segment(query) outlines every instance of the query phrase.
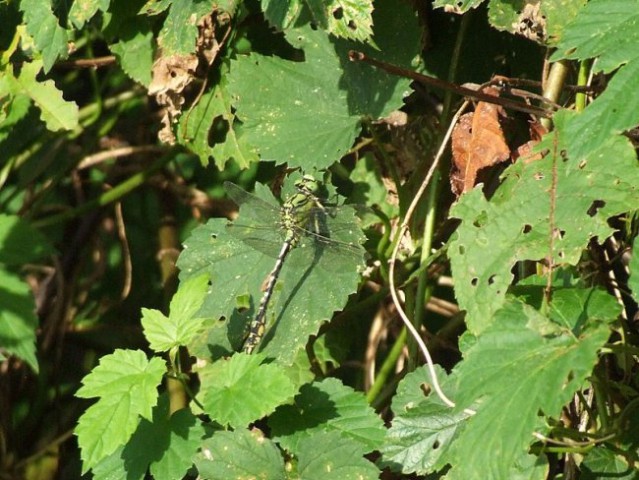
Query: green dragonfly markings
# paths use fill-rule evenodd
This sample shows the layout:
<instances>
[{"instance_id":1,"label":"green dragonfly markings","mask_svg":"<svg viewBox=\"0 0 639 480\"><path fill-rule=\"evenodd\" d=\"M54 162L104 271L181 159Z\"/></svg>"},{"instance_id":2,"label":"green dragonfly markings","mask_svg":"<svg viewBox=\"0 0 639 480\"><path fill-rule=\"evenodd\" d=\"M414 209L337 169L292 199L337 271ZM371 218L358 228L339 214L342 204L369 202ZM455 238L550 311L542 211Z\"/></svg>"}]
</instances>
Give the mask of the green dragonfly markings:
<instances>
[{"instance_id":1,"label":"green dragonfly markings","mask_svg":"<svg viewBox=\"0 0 639 480\"><path fill-rule=\"evenodd\" d=\"M331 238L330 222L335 209L323 206L318 196L321 185L312 177L307 175L295 182L295 193L288 198L279 208L245 191L233 183L225 182L224 187L228 195L241 207L240 220L227 225L228 232L252 248L275 258L275 265L266 278L264 292L259 304L255 318L250 325L248 335L243 347L244 352L251 353L259 344L265 332L267 309L284 263L292 249L298 247L306 249L309 253L306 257L312 268L314 263L321 263L323 268L340 267L339 259L345 256L363 258L363 248L356 242L345 242Z\"/></svg>"}]
</instances>

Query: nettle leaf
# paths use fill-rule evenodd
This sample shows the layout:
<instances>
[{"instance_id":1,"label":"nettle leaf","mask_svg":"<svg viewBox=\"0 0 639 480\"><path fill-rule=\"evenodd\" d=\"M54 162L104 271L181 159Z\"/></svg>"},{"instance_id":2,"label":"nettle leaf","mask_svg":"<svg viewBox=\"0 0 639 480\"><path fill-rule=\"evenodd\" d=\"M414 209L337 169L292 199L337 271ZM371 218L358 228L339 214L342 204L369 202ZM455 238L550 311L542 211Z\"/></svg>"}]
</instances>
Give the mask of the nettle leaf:
<instances>
[{"instance_id":1,"label":"nettle leaf","mask_svg":"<svg viewBox=\"0 0 639 480\"><path fill-rule=\"evenodd\" d=\"M186 346L195 338L202 328L206 319L195 316L201 307L208 289L208 275L204 274L190 278L182 283L171 301L169 318L165 317L162 313L156 310L142 308L142 324L145 335L152 349L157 352L164 352L179 346Z\"/></svg>"},{"instance_id":2,"label":"nettle leaf","mask_svg":"<svg viewBox=\"0 0 639 480\"><path fill-rule=\"evenodd\" d=\"M250 431L242 430L231 431L217 431L209 438L202 442L201 452L195 456L194 463L200 475L209 480L227 480L231 478L280 479L287 478L283 459L278 449L272 441L265 437L257 430Z\"/></svg>"},{"instance_id":3,"label":"nettle leaf","mask_svg":"<svg viewBox=\"0 0 639 480\"><path fill-rule=\"evenodd\" d=\"M363 394L355 391L334 378L328 378L322 381L302 386L299 395L295 396L295 405L284 405L278 408L269 420L273 438L285 448L293 452L298 452L304 439L314 438L322 432L336 432L360 445L361 455L377 449L382 443L385 432L382 421L368 404Z\"/></svg>"},{"instance_id":4,"label":"nettle leaf","mask_svg":"<svg viewBox=\"0 0 639 480\"><path fill-rule=\"evenodd\" d=\"M178 129L178 141L198 155L203 165L207 165L211 156L219 169L223 169L227 161L234 160L240 169L246 169L253 163L258 161L258 156L254 148L247 144L238 133L240 125L234 122L235 115L227 83L228 68L222 65L219 80L210 90L203 94L198 103L186 113L180 117ZM211 146L210 139L212 135L217 136L220 123L223 123L225 138Z\"/></svg>"},{"instance_id":5,"label":"nettle leaf","mask_svg":"<svg viewBox=\"0 0 639 480\"><path fill-rule=\"evenodd\" d=\"M431 381L427 368L423 367L406 376L400 383L392 404L394 415L391 427L388 431L381 451L382 457L381 465L405 473L415 473L422 475L442 469L451 459L450 449L469 415L464 412L459 412L444 404L430 387ZM454 378L447 375L442 368L436 367L437 375L441 386L447 396L455 398ZM429 397L425 397L425 386L430 390Z\"/></svg>"},{"instance_id":6,"label":"nettle leaf","mask_svg":"<svg viewBox=\"0 0 639 480\"><path fill-rule=\"evenodd\" d=\"M257 148L262 159L288 163L292 167L301 167L307 171L326 168L345 154L352 145L359 131L361 117L366 115L376 117L383 116L401 105L403 96L408 93L409 80L394 77L365 65L349 62L348 49L363 47L343 40L332 40L325 32L306 26L286 31L287 40L295 47L304 50L304 62L296 62L254 54L238 57L231 65L229 88L233 96L238 118L243 122L243 132L247 142ZM419 31L414 13L407 4L386 0L375 3L374 22L374 40L382 52L366 47L362 49L397 65L409 66L418 53Z\"/></svg>"},{"instance_id":7,"label":"nettle leaf","mask_svg":"<svg viewBox=\"0 0 639 480\"><path fill-rule=\"evenodd\" d=\"M564 30L569 23L578 13L583 6L583 0L546 0L537 3L524 0L517 0L506 2L499 0L491 0L489 4L489 21L491 25L500 30L524 36L532 40L542 43L556 43L561 37Z\"/></svg>"},{"instance_id":8,"label":"nettle leaf","mask_svg":"<svg viewBox=\"0 0 639 480\"><path fill-rule=\"evenodd\" d=\"M0 265L0 307L0 348L7 353L16 356L21 359L35 372L39 371L38 361L36 355L36 329L38 325L35 302L29 285L14 273L7 270Z\"/></svg>"},{"instance_id":9,"label":"nettle leaf","mask_svg":"<svg viewBox=\"0 0 639 480\"><path fill-rule=\"evenodd\" d=\"M304 480L371 480L379 478L380 470L362 456L361 444L352 439L344 437L338 432L317 432L312 436L301 439L295 453L298 458L297 466L299 477Z\"/></svg>"},{"instance_id":10,"label":"nettle leaf","mask_svg":"<svg viewBox=\"0 0 639 480\"><path fill-rule=\"evenodd\" d=\"M65 101L61 93L56 87L53 81L49 80L40 82L35 78L43 66L40 60L28 63L24 63L20 72L19 77L13 80L15 90L30 97L40 110L42 119L46 124L47 128L52 131L65 130L72 130L78 127L79 123L79 110L75 102Z\"/></svg>"},{"instance_id":11,"label":"nettle leaf","mask_svg":"<svg viewBox=\"0 0 639 480\"><path fill-rule=\"evenodd\" d=\"M158 399L157 387L161 381L166 369L163 359L153 358L149 361L143 351L118 349L112 354L102 357L98 366L83 379L83 385L75 395L81 398L101 397L99 401L87 409L80 418L76 431L83 461L83 472L87 471L122 445L127 442L137 427L141 417L150 419L153 407Z\"/></svg>"},{"instance_id":12,"label":"nettle leaf","mask_svg":"<svg viewBox=\"0 0 639 480\"><path fill-rule=\"evenodd\" d=\"M68 35L67 31L59 25L58 20L53 13L51 0L22 0L20 3L20 8L24 15L27 31L33 38L38 51L42 53L42 59L44 67L44 72L47 73L59 58L65 59L68 55Z\"/></svg>"},{"instance_id":13,"label":"nettle leaf","mask_svg":"<svg viewBox=\"0 0 639 480\"><path fill-rule=\"evenodd\" d=\"M142 419L133 435L125 446L119 447L116 451L99 462L91 471L97 480L102 479L125 478L129 480L143 479L149 467L154 478L182 478L192 465L192 458L201 446L201 439L205 433L204 428L198 419L187 409L182 409L170 414L168 396L164 394L159 397L158 405L153 408L153 414L152 421Z\"/></svg>"},{"instance_id":14,"label":"nettle leaf","mask_svg":"<svg viewBox=\"0 0 639 480\"><path fill-rule=\"evenodd\" d=\"M198 34L197 22L205 15L211 12L212 8L211 3L194 0L183 0L177 2L173 1L158 38L158 42L161 47L164 56L191 54L196 50L196 41Z\"/></svg>"},{"instance_id":15,"label":"nettle leaf","mask_svg":"<svg viewBox=\"0 0 639 480\"><path fill-rule=\"evenodd\" d=\"M88 21L99 11L105 12L108 10L111 0L75 0L71 6L69 13L69 19L77 29L81 29L87 21Z\"/></svg>"},{"instance_id":16,"label":"nettle leaf","mask_svg":"<svg viewBox=\"0 0 639 480\"><path fill-rule=\"evenodd\" d=\"M309 335L317 333L321 325L345 305L349 295L357 290L365 252L360 245L364 238L353 208L345 206L325 218L332 239L352 246L359 253L342 257L329 250L318 252L312 242L302 242L290 252L285 261L267 310L267 332L259 348L283 364L290 364L295 359L295 352L306 345ZM274 247L269 254L250 246L227 231L225 220L212 219L205 225L195 229L177 263L183 280L205 271L209 273L212 283L211 293L206 299L199 316L228 319L228 332L231 343L236 349L243 342L246 322L253 317L263 295L262 284L275 265L275 260L284 240L280 225L280 206L269 191L264 188L260 197L265 201L256 212L249 205L243 206L235 223L244 227L258 216L260 225L253 224L256 238L265 237L264 242Z\"/></svg>"},{"instance_id":17,"label":"nettle leaf","mask_svg":"<svg viewBox=\"0 0 639 480\"><path fill-rule=\"evenodd\" d=\"M214 420L223 425L229 425L235 428L245 427L251 422L271 413L277 406L290 400L295 393L295 386L285 373L285 369L276 364L263 364L264 355L247 355L240 352L229 359L221 359L203 368L200 372L202 403L207 414ZM239 397L242 401L238 402Z\"/></svg>"},{"instance_id":18,"label":"nettle leaf","mask_svg":"<svg viewBox=\"0 0 639 480\"><path fill-rule=\"evenodd\" d=\"M628 458L615 449L604 444L596 446L588 452L580 466L581 475L579 479L588 480L597 480L607 478L613 478L619 480L636 480L638 476L636 465Z\"/></svg>"},{"instance_id":19,"label":"nettle leaf","mask_svg":"<svg viewBox=\"0 0 639 480\"><path fill-rule=\"evenodd\" d=\"M533 308L516 300L509 300L495 315L495 321L475 339L463 353L464 359L455 369L458 386L455 398L459 409L470 406L478 412L471 417L455 442L453 468L448 474L451 479L480 478L510 478L508 473L515 460L523 455L534 440L532 435L539 422L539 413L549 416L557 416L590 374L597 360L597 351L607 340L610 334L609 323L615 320L621 309L613 297L602 291L594 289L561 289L553 292L553 310L550 320ZM557 325L555 319L571 318L575 328L547 328L547 324ZM580 302L560 300L578 296Z\"/></svg>"},{"instance_id":20,"label":"nettle leaf","mask_svg":"<svg viewBox=\"0 0 639 480\"><path fill-rule=\"evenodd\" d=\"M152 72L154 52L154 37L149 22L143 17L138 16L120 22L118 28L119 33L117 42L109 46L110 49L117 58L122 70L130 77L134 80L147 87L150 85L152 78Z\"/></svg>"},{"instance_id":21,"label":"nettle leaf","mask_svg":"<svg viewBox=\"0 0 639 480\"><path fill-rule=\"evenodd\" d=\"M579 117L574 114L560 112L554 117L555 131L546 135L540 147L550 152L544 159L532 162L518 161L506 170L504 180L490 201L485 199L479 187L463 195L451 210L451 216L462 219L448 250L454 275L456 279L455 294L461 308L467 310L466 322L470 331L477 334L493 322L493 314L503 304L505 295L513 276L511 270L517 261L547 258L550 246L549 215L554 168L556 172L556 191L554 205L554 262L575 264L590 239L597 237L601 242L614 232L606 220L612 216L635 209L639 179L639 167L632 147L625 137L611 137L584 156L575 157L572 153L582 140L581 136L569 134L571 122Z\"/></svg>"},{"instance_id":22,"label":"nettle leaf","mask_svg":"<svg viewBox=\"0 0 639 480\"><path fill-rule=\"evenodd\" d=\"M577 59L582 60L597 57L596 71L611 72L621 65L637 60L639 56L639 0L594 0L589 2L580 10L578 15L566 29L556 51L551 57L551 61L556 61L562 59Z\"/></svg>"}]
</instances>

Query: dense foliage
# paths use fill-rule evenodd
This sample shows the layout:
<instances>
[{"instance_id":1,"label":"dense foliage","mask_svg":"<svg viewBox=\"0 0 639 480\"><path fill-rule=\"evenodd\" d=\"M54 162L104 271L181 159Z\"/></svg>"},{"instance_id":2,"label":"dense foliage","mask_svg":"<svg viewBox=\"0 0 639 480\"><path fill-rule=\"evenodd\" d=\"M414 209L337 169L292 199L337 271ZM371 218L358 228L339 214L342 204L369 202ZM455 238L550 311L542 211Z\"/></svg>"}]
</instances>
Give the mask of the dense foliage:
<instances>
[{"instance_id":1,"label":"dense foliage","mask_svg":"<svg viewBox=\"0 0 639 480\"><path fill-rule=\"evenodd\" d=\"M0 0L0 478L59 478L356 479L392 478L501 479L638 478L639 332L639 256L632 251L639 228L639 93L639 0L437 0L431 3L394 0L264 0L211 2L202 0ZM264 336L252 353L242 348L268 286ZM318 195L300 192L300 179L309 174L322 182ZM293 205L312 201L305 230ZM281 253L287 234L291 253Z\"/></svg>"}]
</instances>

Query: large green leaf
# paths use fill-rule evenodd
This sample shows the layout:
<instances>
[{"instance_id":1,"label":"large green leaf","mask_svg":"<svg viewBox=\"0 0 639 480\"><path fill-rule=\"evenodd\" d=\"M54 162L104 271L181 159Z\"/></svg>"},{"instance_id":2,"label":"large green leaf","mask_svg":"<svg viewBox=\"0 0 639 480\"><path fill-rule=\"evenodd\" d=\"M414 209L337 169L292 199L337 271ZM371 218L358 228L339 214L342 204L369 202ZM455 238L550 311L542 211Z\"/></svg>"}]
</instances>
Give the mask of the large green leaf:
<instances>
[{"instance_id":1,"label":"large green leaf","mask_svg":"<svg viewBox=\"0 0 639 480\"><path fill-rule=\"evenodd\" d=\"M364 395L342 384L339 380L329 378L322 381L303 386L293 405L286 405L279 407L269 420L274 439L288 450L296 452L304 439L314 438L321 432L337 432L343 437L351 439L359 444L362 454L378 449L382 442L385 431L381 420L367 403Z\"/></svg>"},{"instance_id":2,"label":"large green leaf","mask_svg":"<svg viewBox=\"0 0 639 480\"><path fill-rule=\"evenodd\" d=\"M239 57L231 66L229 87L234 97L238 116L243 123L246 141L256 147L263 159L302 167L306 170L326 168L345 154L352 145L359 131L361 117L366 115L376 117L383 116L401 105L402 97L408 92L409 80L394 77L365 65L351 63L348 59L348 49L362 47L343 40L333 40L323 31L305 27L286 31L287 40L295 47L304 50L304 61L297 62L255 54ZM364 50L389 62L409 67L418 53L419 38L415 15L406 4L383 0L375 3L374 22L374 41L382 51L377 51L368 46Z\"/></svg>"},{"instance_id":3,"label":"large green leaf","mask_svg":"<svg viewBox=\"0 0 639 480\"><path fill-rule=\"evenodd\" d=\"M214 433L212 437L203 442L201 452L193 459L200 475L208 480L226 480L235 478L240 479L246 478L281 480L287 478L282 457L278 449L272 441L265 437L257 430L250 431L242 430L231 431L219 431Z\"/></svg>"},{"instance_id":4,"label":"large green leaf","mask_svg":"<svg viewBox=\"0 0 639 480\"><path fill-rule=\"evenodd\" d=\"M45 73L49 71L57 60L68 56L68 31L61 27L58 21L52 10L52 0L21 0L20 4L20 8L23 13L28 33L33 37L36 47L42 54L42 59Z\"/></svg>"},{"instance_id":5,"label":"large green leaf","mask_svg":"<svg viewBox=\"0 0 639 480\"><path fill-rule=\"evenodd\" d=\"M241 353L233 356L229 359L219 360L203 368L200 372L201 385L200 390L202 396L201 401L207 414L218 423L236 428L246 427L249 423L269 414L279 405L291 400L295 392L295 387L286 374L284 368L276 364L261 363L264 359L263 355L248 355Z\"/></svg>"},{"instance_id":6,"label":"large green leaf","mask_svg":"<svg viewBox=\"0 0 639 480\"><path fill-rule=\"evenodd\" d=\"M87 409L80 419L75 432L78 437L83 463L83 471L87 471L127 442L139 424L140 417L151 419L152 410L158 399L157 388L166 370L164 362L161 358L152 358L149 362L144 352L137 350L119 350L112 354L102 357L98 366L83 379L83 385L75 395L81 398L101 397L99 401Z\"/></svg>"},{"instance_id":7,"label":"large green leaf","mask_svg":"<svg viewBox=\"0 0 639 480\"><path fill-rule=\"evenodd\" d=\"M374 465L364 458L361 452L361 445L352 439L343 437L337 432L320 432L301 440L295 453L298 458L298 471L300 480L373 480L379 478L380 472Z\"/></svg>"},{"instance_id":8,"label":"large green leaf","mask_svg":"<svg viewBox=\"0 0 639 480\"><path fill-rule=\"evenodd\" d=\"M52 254L55 250L47 238L21 218L13 215L0 214L0 262L9 265L21 265L41 258L47 255Z\"/></svg>"},{"instance_id":9,"label":"large green leaf","mask_svg":"<svg viewBox=\"0 0 639 480\"><path fill-rule=\"evenodd\" d=\"M357 254L337 258L329 250L318 252L313 244L302 242L292 250L286 259L267 310L267 332L262 344L262 351L288 365L295 360L295 352L307 343L309 335L316 333L321 325L332 317L334 312L343 308L349 295L356 291L359 280L359 270L363 262L364 251L358 244L364 239L353 208L344 206L325 219L332 239L352 246ZM194 231L178 261L182 280L205 271L209 273L212 283L211 293L207 298L199 315L227 319L231 344L237 348L241 343L246 322L254 315L263 293L261 286L275 264L275 257L280 248L284 238L279 226L279 205L265 188L258 195L266 201L255 212L250 204L241 208L236 224L252 223L261 218L261 228L255 228L256 237L265 236L273 247L274 256L255 249L229 233L222 219L212 220Z\"/></svg>"},{"instance_id":10,"label":"large green leaf","mask_svg":"<svg viewBox=\"0 0 639 480\"><path fill-rule=\"evenodd\" d=\"M595 236L601 242L613 232L607 221L612 216L635 209L639 179L639 170L634 151L625 137L610 137L595 149L582 156L573 156L573 151L579 147L581 136L571 133L571 123L580 119L576 114L561 113L555 116L555 131L545 136L541 147L550 152L544 159L532 162L519 161L506 170L504 181L490 201L485 199L479 187L463 195L451 211L452 216L463 219L448 249L455 280L455 293L461 307L467 311L467 324L472 333L479 333L494 321L493 313L503 304L504 297L513 277L511 270L517 261L544 259L550 254L550 235L549 224L554 171L557 177L553 201L554 213L553 254L555 264L576 263L588 242Z\"/></svg>"},{"instance_id":11,"label":"large green leaf","mask_svg":"<svg viewBox=\"0 0 639 480\"><path fill-rule=\"evenodd\" d=\"M534 440L532 434L538 426L540 412L549 416L557 416L590 374L597 359L597 351L607 340L610 334L609 325L621 311L613 296L595 289L561 289L553 292L553 308L549 319L533 308L516 300L510 300L495 315L495 321L463 351L464 359L456 368L458 385L455 399L459 408L472 406L477 412L469 421L455 442L453 468L447 478L454 479L481 478L508 478L509 469ZM565 319L571 319L570 325L565 325Z\"/></svg>"}]
</instances>

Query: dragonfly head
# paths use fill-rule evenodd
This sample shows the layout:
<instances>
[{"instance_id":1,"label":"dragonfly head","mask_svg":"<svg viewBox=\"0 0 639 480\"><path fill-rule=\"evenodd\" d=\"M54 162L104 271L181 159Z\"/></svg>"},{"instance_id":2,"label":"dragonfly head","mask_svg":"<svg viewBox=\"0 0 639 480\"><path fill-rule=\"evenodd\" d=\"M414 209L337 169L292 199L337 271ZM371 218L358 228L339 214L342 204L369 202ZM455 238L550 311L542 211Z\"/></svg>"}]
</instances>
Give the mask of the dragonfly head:
<instances>
[{"instance_id":1,"label":"dragonfly head","mask_svg":"<svg viewBox=\"0 0 639 480\"><path fill-rule=\"evenodd\" d=\"M295 188L300 192L307 195L317 196L320 190L320 184L313 176L309 175L304 175L303 177L295 182Z\"/></svg>"}]
</instances>

